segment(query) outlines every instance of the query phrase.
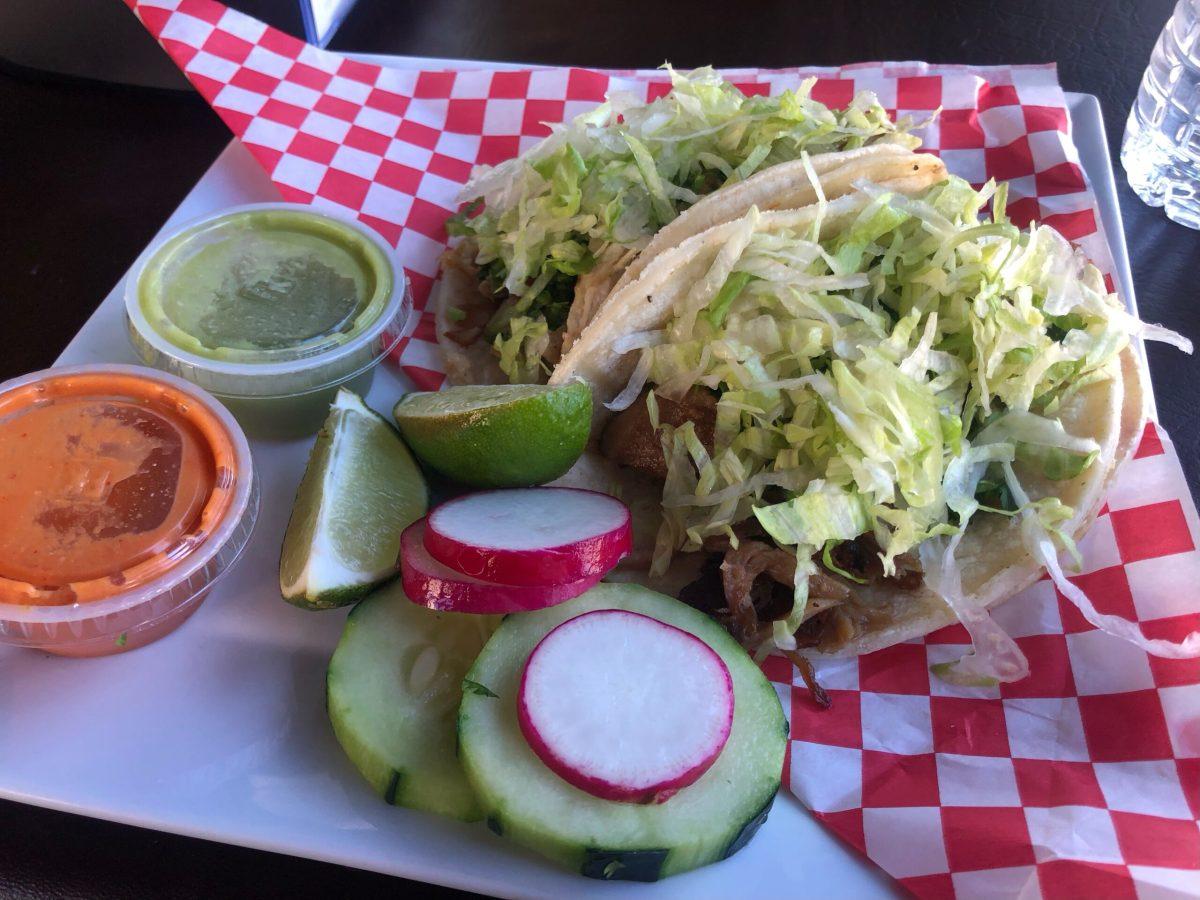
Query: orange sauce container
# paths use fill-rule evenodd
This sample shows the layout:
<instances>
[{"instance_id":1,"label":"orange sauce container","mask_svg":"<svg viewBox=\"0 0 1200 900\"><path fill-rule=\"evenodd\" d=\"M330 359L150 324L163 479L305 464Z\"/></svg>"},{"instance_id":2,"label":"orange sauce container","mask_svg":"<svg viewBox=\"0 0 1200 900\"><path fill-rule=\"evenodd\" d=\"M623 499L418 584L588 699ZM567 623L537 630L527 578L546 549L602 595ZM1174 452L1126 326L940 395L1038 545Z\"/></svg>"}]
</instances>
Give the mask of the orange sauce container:
<instances>
[{"instance_id":1,"label":"orange sauce container","mask_svg":"<svg viewBox=\"0 0 1200 900\"><path fill-rule=\"evenodd\" d=\"M93 365L46 370L0 384L0 641L72 656L96 656L125 651L149 643L174 629L199 606L212 584L232 566L246 545L258 514L258 488L247 440L232 416L209 395L180 379L154 370L121 365Z\"/></svg>"}]
</instances>

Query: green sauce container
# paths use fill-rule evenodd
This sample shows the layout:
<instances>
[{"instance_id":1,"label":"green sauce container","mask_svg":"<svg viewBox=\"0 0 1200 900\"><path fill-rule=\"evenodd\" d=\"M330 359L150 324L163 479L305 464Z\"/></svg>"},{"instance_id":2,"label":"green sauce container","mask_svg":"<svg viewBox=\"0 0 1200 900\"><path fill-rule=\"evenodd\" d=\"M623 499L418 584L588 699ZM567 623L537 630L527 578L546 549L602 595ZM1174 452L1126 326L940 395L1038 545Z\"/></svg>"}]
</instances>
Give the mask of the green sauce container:
<instances>
[{"instance_id":1,"label":"green sauce container","mask_svg":"<svg viewBox=\"0 0 1200 900\"><path fill-rule=\"evenodd\" d=\"M126 287L126 317L131 340L142 361L187 379L217 396L252 435L290 438L317 431L339 386L366 394L378 363L397 347L412 309L407 280L392 261L390 248L372 231L352 219L299 204L271 203L235 207L186 225L157 239L137 261Z\"/></svg>"}]
</instances>

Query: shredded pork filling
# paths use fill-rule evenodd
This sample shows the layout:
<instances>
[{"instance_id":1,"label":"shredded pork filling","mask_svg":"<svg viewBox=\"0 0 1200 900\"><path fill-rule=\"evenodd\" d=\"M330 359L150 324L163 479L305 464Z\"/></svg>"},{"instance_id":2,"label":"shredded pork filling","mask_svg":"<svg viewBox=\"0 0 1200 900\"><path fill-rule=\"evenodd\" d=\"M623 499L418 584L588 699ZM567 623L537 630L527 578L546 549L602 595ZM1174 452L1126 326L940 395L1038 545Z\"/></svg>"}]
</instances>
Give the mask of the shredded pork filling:
<instances>
[{"instance_id":1,"label":"shredded pork filling","mask_svg":"<svg viewBox=\"0 0 1200 900\"><path fill-rule=\"evenodd\" d=\"M736 547L726 535L709 536L702 548L707 555L698 577L683 589L679 599L717 619L743 647L753 654L770 639L773 622L785 618L792 606L797 560L793 551L777 547L753 519L735 525ZM798 647L834 651L847 645L866 630L880 623L888 614L872 605L856 588L863 582L907 592L922 587L921 563L909 552L896 557L894 575L885 574L879 545L871 533L852 540L839 543L829 554L837 572L825 568L823 552L812 557L818 568L808 579L808 599L804 620L795 635ZM662 444L650 417L644 395L610 421L601 438L601 452L615 463L658 478L666 478L667 470ZM712 451L716 418L717 394L696 386L677 402L656 393L659 422L676 428L691 421L702 444ZM810 662L797 652L789 652L817 703L828 707L828 697L816 681Z\"/></svg>"},{"instance_id":2,"label":"shredded pork filling","mask_svg":"<svg viewBox=\"0 0 1200 900\"><path fill-rule=\"evenodd\" d=\"M460 300L456 308L459 319L444 330L445 336L460 346L467 347L479 340L496 310L498 300L486 280L481 280L480 268L468 259L464 259L462 254L455 249L443 253L440 261L443 268L451 268L464 273L478 283L478 294Z\"/></svg>"},{"instance_id":3,"label":"shredded pork filling","mask_svg":"<svg viewBox=\"0 0 1200 900\"><path fill-rule=\"evenodd\" d=\"M761 539L740 540L737 547L727 546L720 564L720 583L730 632L749 650L754 651L768 639L774 621L784 618L790 608L796 568L795 554ZM868 628L879 624L888 615L868 601L857 588L859 583L823 567L823 553L812 557L818 568L808 578L808 600L804 620L796 634L798 646L834 651L847 645ZM834 562L844 573L869 584L885 585L899 591L916 591L922 583L919 561L907 553L897 559L896 575L886 576L879 558L879 548L872 535L866 534L840 545L841 559Z\"/></svg>"},{"instance_id":4,"label":"shredded pork filling","mask_svg":"<svg viewBox=\"0 0 1200 900\"><path fill-rule=\"evenodd\" d=\"M468 347L485 337L491 322L516 304L515 298L504 288L494 289L484 269L452 250L441 256L442 268L452 268L465 273L478 283L478 294L461 300L456 308L459 320L443 331L446 337L463 347ZM628 263L637 253L630 251L610 260L578 279L570 314L565 325L548 331L548 342L541 356L545 366L552 368L591 320Z\"/></svg>"},{"instance_id":5,"label":"shredded pork filling","mask_svg":"<svg viewBox=\"0 0 1200 900\"><path fill-rule=\"evenodd\" d=\"M601 450L604 455L618 464L660 479L667 477L667 465L660 438L651 421L646 401L647 390L628 408L615 415L606 427L601 439ZM713 451L717 409L717 397L713 392L701 387L693 387L678 401L656 394L659 419L661 424L679 427L690 420L694 425L697 437L709 452Z\"/></svg>"}]
</instances>

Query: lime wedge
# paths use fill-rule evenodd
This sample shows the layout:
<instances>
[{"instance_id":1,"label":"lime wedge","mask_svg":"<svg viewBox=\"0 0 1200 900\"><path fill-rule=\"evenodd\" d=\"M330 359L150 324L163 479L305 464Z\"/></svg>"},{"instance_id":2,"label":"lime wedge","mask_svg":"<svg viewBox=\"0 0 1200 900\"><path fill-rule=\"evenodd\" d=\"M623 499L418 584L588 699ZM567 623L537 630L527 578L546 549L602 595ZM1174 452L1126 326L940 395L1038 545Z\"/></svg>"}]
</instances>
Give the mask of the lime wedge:
<instances>
[{"instance_id":1,"label":"lime wedge","mask_svg":"<svg viewBox=\"0 0 1200 900\"><path fill-rule=\"evenodd\" d=\"M592 408L591 390L582 380L561 386L523 384L507 385L474 385L451 387L438 392L408 394L397 403L393 414L408 445L427 466L462 484L478 487L521 487L547 483L564 474L581 455L589 436Z\"/></svg>"},{"instance_id":2,"label":"lime wedge","mask_svg":"<svg viewBox=\"0 0 1200 900\"><path fill-rule=\"evenodd\" d=\"M428 492L420 471L400 437L385 419L367 407L359 396L342 388L337 395L315 443L297 493L283 543L280 565L280 588L285 600L307 609L325 609L348 604L396 574L401 531L427 511Z\"/></svg>"}]
</instances>

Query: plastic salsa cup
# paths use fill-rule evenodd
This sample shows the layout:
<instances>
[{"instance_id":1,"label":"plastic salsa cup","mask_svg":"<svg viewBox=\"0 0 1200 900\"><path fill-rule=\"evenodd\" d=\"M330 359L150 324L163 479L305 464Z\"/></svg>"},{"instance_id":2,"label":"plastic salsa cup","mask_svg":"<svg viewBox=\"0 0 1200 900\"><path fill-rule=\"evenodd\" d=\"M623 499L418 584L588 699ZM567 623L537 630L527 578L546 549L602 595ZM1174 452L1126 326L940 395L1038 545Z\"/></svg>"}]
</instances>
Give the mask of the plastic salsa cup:
<instances>
[{"instance_id":1,"label":"plastic salsa cup","mask_svg":"<svg viewBox=\"0 0 1200 900\"><path fill-rule=\"evenodd\" d=\"M252 434L290 436L317 431L339 386L367 393L377 364L397 346L412 308L407 279L391 262L391 249L373 232L353 220L298 204L272 203L235 207L193 222L160 237L140 256L126 285L126 314L131 340L143 362L188 379L219 397Z\"/></svg>"},{"instance_id":2,"label":"plastic salsa cup","mask_svg":"<svg viewBox=\"0 0 1200 900\"><path fill-rule=\"evenodd\" d=\"M96 656L125 651L151 642L176 628L199 606L212 584L228 570L244 549L257 519L259 490L246 437L231 415L213 398L175 376L134 366L92 365L45 370L0 384L0 621L0 641L72 656Z\"/></svg>"}]
</instances>

